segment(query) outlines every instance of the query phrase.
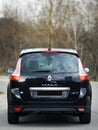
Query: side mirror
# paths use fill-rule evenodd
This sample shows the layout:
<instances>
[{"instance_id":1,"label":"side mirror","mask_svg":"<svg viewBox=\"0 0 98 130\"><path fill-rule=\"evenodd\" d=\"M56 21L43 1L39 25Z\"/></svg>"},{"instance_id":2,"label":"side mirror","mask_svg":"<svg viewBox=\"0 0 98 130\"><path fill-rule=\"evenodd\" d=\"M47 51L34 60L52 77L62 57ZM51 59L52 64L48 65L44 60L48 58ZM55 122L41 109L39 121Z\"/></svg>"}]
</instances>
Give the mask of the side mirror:
<instances>
[{"instance_id":1,"label":"side mirror","mask_svg":"<svg viewBox=\"0 0 98 130\"><path fill-rule=\"evenodd\" d=\"M11 68L8 68L7 72L11 74L13 73L14 69L14 67L9 67Z\"/></svg>"},{"instance_id":2,"label":"side mirror","mask_svg":"<svg viewBox=\"0 0 98 130\"><path fill-rule=\"evenodd\" d=\"M84 68L85 72L88 73L89 73L90 69L89 71L89 68Z\"/></svg>"}]
</instances>

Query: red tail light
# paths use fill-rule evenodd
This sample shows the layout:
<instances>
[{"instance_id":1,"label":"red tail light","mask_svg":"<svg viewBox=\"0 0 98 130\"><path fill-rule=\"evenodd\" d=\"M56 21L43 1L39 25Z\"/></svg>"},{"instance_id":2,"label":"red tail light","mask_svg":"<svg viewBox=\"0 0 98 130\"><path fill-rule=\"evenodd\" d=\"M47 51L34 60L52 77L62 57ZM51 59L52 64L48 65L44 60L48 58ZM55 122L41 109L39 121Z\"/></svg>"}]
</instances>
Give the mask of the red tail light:
<instances>
[{"instance_id":1,"label":"red tail light","mask_svg":"<svg viewBox=\"0 0 98 130\"><path fill-rule=\"evenodd\" d=\"M10 80L14 80L18 81L20 78L20 76L11 75L10 78Z\"/></svg>"},{"instance_id":2,"label":"red tail light","mask_svg":"<svg viewBox=\"0 0 98 130\"><path fill-rule=\"evenodd\" d=\"M88 80L89 78L85 71L84 71L82 63L80 59L78 59L79 67L79 74L80 80Z\"/></svg>"},{"instance_id":3,"label":"red tail light","mask_svg":"<svg viewBox=\"0 0 98 130\"><path fill-rule=\"evenodd\" d=\"M80 76L80 80L88 80L88 78L89 80L88 75L83 75L85 76L81 75Z\"/></svg>"},{"instance_id":4,"label":"red tail light","mask_svg":"<svg viewBox=\"0 0 98 130\"><path fill-rule=\"evenodd\" d=\"M23 109L19 107L17 107L13 109L17 112L19 112Z\"/></svg>"}]
</instances>

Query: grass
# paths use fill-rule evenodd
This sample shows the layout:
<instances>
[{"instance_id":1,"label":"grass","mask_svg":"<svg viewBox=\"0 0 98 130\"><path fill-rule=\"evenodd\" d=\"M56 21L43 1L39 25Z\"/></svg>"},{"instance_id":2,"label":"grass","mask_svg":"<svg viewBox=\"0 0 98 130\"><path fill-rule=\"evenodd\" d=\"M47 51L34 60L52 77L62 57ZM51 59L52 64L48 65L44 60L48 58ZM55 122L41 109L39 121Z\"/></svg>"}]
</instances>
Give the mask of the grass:
<instances>
[{"instance_id":1,"label":"grass","mask_svg":"<svg viewBox=\"0 0 98 130\"><path fill-rule=\"evenodd\" d=\"M6 94L4 92L0 91L0 95L2 94Z\"/></svg>"},{"instance_id":2,"label":"grass","mask_svg":"<svg viewBox=\"0 0 98 130\"><path fill-rule=\"evenodd\" d=\"M92 82L98 82L98 80L89 80Z\"/></svg>"},{"instance_id":3,"label":"grass","mask_svg":"<svg viewBox=\"0 0 98 130\"><path fill-rule=\"evenodd\" d=\"M5 72L0 72L0 76L6 75L4 76L9 76L9 73Z\"/></svg>"}]
</instances>

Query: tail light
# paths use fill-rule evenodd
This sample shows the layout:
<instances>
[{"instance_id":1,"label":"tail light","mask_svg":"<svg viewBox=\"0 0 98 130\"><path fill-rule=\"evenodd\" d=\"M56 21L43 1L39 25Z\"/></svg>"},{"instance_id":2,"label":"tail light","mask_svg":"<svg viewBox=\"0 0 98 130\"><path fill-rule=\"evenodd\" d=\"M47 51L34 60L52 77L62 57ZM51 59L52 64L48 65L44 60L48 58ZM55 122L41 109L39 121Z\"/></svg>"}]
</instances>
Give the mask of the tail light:
<instances>
[{"instance_id":1,"label":"tail light","mask_svg":"<svg viewBox=\"0 0 98 130\"><path fill-rule=\"evenodd\" d=\"M20 76L11 75L10 78L10 80L14 80L18 81L20 78Z\"/></svg>"},{"instance_id":2,"label":"tail light","mask_svg":"<svg viewBox=\"0 0 98 130\"><path fill-rule=\"evenodd\" d=\"M85 72L81 61L79 57L78 61L79 65L79 74L80 80L88 80L89 78L86 72Z\"/></svg>"},{"instance_id":3,"label":"tail light","mask_svg":"<svg viewBox=\"0 0 98 130\"><path fill-rule=\"evenodd\" d=\"M80 80L88 80L89 79L87 75L80 75Z\"/></svg>"},{"instance_id":4,"label":"tail light","mask_svg":"<svg viewBox=\"0 0 98 130\"><path fill-rule=\"evenodd\" d=\"M17 112L19 112L23 109L19 107L15 107L14 110Z\"/></svg>"},{"instance_id":5,"label":"tail light","mask_svg":"<svg viewBox=\"0 0 98 130\"><path fill-rule=\"evenodd\" d=\"M82 88L81 87L80 92L79 98L83 98L86 94L87 92L86 88Z\"/></svg>"},{"instance_id":6,"label":"tail light","mask_svg":"<svg viewBox=\"0 0 98 130\"><path fill-rule=\"evenodd\" d=\"M21 99L20 92L19 93L19 88L12 88L11 90L12 94L14 94L16 98Z\"/></svg>"},{"instance_id":7,"label":"tail light","mask_svg":"<svg viewBox=\"0 0 98 130\"><path fill-rule=\"evenodd\" d=\"M16 81L20 79L20 68L21 60L20 57L17 63L16 67L13 73L10 77L10 80L16 80Z\"/></svg>"}]
</instances>

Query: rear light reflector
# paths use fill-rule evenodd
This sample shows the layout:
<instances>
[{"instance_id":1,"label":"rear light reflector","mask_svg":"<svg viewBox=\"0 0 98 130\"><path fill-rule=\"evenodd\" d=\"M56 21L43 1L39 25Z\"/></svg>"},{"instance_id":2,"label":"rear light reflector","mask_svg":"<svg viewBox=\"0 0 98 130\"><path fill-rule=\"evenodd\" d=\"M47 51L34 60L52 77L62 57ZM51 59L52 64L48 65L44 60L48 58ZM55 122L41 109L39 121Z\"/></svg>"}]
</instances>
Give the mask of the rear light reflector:
<instances>
[{"instance_id":1,"label":"rear light reflector","mask_svg":"<svg viewBox=\"0 0 98 130\"><path fill-rule=\"evenodd\" d=\"M20 78L20 76L12 75L10 76L10 80L14 80L18 81Z\"/></svg>"},{"instance_id":2,"label":"rear light reflector","mask_svg":"<svg viewBox=\"0 0 98 130\"><path fill-rule=\"evenodd\" d=\"M80 107L79 106L78 111L82 112L86 110L85 109L84 107Z\"/></svg>"},{"instance_id":3,"label":"rear light reflector","mask_svg":"<svg viewBox=\"0 0 98 130\"><path fill-rule=\"evenodd\" d=\"M15 107L14 110L17 112L19 112L23 109L19 107Z\"/></svg>"}]
</instances>

